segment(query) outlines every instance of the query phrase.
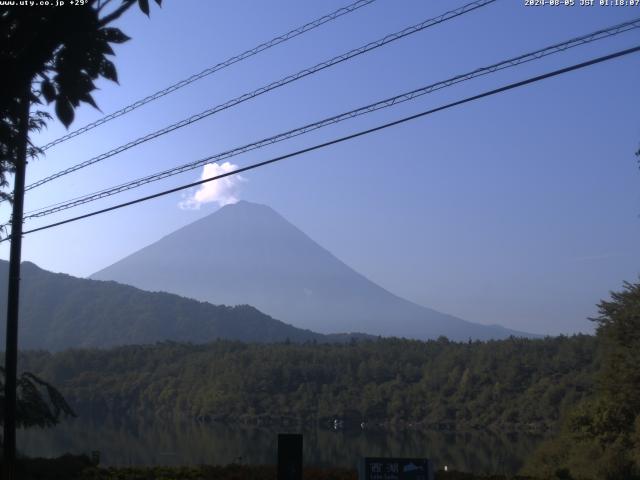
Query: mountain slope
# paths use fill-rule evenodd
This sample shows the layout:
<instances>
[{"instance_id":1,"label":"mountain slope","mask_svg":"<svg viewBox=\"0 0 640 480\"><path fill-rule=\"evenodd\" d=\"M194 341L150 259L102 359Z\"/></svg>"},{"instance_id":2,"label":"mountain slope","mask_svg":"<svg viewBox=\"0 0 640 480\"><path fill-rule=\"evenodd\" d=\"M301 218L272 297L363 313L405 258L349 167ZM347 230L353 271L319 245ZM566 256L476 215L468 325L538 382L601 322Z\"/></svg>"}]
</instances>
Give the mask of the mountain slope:
<instances>
[{"instance_id":1,"label":"mountain slope","mask_svg":"<svg viewBox=\"0 0 640 480\"><path fill-rule=\"evenodd\" d=\"M227 205L216 212L175 232L91 276L95 279L113 280L147 290L169 292L218 304L250 304L264 312L298 327L325 333L340 331L356 331L377 335L389 335L425 339L444 335L455 340L503 338L513 335L525 335L497 326L486 326L472 323L415 304L396 296L370 281L340 261L269 207L242 201L233 205Z\"/></svg>"},{"instance_id":2,"label":"mountain slope","mask_svg":"<svg viewBox=\"0 0 640 480\"><path fill-rule=\"evenodd\" d=\"M117 283L82 279L46 271L29 262L23 262L22 273L19 335L20 347L24 349L37 349L58 350L69 348L106 347L120 345L153 343L166 340L197 343L209 342L218 338L255 342L296 341L345 341L344 336L325 336L296 328L274 319L247 305L231 307L214 305L165 293L153 293ZM0 321L5 325L8 263L0 260ZM0 344L4 345L4 327L0 332Z\"/></svg>"}]
</instances>

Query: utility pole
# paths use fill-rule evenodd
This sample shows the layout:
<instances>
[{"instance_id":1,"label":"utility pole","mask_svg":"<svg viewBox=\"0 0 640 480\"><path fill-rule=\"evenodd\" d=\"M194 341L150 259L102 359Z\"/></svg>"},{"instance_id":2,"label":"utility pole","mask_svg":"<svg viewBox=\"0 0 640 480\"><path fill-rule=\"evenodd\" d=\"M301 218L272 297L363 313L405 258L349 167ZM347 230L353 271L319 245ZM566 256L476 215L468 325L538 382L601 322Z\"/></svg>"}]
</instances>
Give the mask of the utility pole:
<instances>
[{"instance_id":1,"label":"utility pole","mask_svg":"<svg viewBox=\"0 0 640 480\"><path fill-rule=\"evenodd\" d=\"M20 116L18 128L18 144L16 153L15 164L13 207L11 222L11 231L9 269L7 311L5 363L4 420L4 435L3 440L4 456L3 460L4 476L5 480L16 480L16 445L17 375L18 325L20 276L24 194L29 122L30 94L30 81L20 100Z\"/></svg>"}]
</instances>

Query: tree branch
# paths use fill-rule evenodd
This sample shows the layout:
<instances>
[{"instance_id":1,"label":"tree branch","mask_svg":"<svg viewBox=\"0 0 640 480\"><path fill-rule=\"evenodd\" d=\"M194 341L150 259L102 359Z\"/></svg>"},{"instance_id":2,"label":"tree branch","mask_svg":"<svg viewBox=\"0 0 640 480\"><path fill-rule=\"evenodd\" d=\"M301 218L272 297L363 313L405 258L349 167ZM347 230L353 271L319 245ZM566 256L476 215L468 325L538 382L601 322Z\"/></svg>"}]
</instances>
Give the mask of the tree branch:
<instances>
[{"instance_id":1,"label":"tree branch","mask_svg":"<svg viewBox=\"0 0 640 480\"><path fill-rule=\"evenodd\" d=\"M117 19L122 15L130 8L135 4L135 0L124 0L122 5L108 15L99 20L99 26L102 27L107 25Z\"/></svg>"},{"instance_id":2,"label":"tree branch","mask_svg":"<svg viewBox=\"0 0 640 480\"><path fill-rule=\"evenodd\" d=\"M97 11L100 12L110 3L111 3L112 0L105 0L101 1L99 0L98 3Z\"/></svg>"}]
</instances>

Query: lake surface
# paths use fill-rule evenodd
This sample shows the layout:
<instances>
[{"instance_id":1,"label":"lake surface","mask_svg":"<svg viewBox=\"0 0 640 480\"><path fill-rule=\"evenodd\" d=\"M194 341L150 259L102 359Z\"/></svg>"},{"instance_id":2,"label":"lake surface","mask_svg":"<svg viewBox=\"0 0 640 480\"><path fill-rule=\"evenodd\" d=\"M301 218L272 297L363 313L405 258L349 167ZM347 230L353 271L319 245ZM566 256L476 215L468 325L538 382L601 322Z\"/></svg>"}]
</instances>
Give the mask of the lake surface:
<instances>
[{"instance_id":1,"label":"lake surface","mask_svg":"<svg viewBox=\"0 0 640 480\"><path fill-rule=\"evenodd\" d=\"M530 435L502 435L486 432L457 433L413 430L399 431L376 431L372 430L336 431L317 428L298 431L284 428L274 429L179 421L89 421L80 418L67 421L51 429L18 431L17 439L19 451L30 456L54 457L67 453L88 453L99 450L102 466L227 464L231 462L249 464L275 464L277 456L277 433L304 433L304 461L305 465L356 467L361 456L385 456L426 457L433 460L438 469L446 465L451 469L481 473L515 473L542 438Z\"/></svg>"}]
</instances>

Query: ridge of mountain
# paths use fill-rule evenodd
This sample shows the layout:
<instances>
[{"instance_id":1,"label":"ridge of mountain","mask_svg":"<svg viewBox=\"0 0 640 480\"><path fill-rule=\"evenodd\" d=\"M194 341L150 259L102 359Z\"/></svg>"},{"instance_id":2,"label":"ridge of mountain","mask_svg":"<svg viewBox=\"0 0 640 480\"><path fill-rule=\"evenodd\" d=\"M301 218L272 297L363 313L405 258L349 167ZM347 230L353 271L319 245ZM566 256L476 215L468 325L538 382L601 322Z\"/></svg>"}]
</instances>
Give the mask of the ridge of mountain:
<instances>
[{"instance_id":1,"label":"ridge of mountain","mask_svg":"<svg viewBox=\"0 0 640 480\"><path fill-rule=\"evenodd\" d=\"M150 291L163 291L216 304L249 304L296 327L324 333L335 331L357 331L375 335L426 339L446 336L452 340L497 339L513 336L534 336L502 327L477 324L408 301L384 289L349 267L268 206L244 201L222 207L211 214L171 233L94 274L89 278L116 281Z\"/></svg>"},{"instance_id":2,"label":"ridge of mountain","mask_svg":"<svg viewBox=\"0 0 640 480\"><path fill-rule=\"evenodd\" d=\"M352 337L348 334L323 335L307 330L299 329L273 318L248 305L231 306L215 305L162 292L149 292L111 281L101 281L79 278L65 274L49 272L30 262L22 262L19 337L20 349L44 349L54 351L70 348L103 348L133 344L147 344L165 341L204 343L218 339L237 340L251 342L275 342L290 341L345 342ZM5 321L8 262L0 260L0 321ZM4 328L0 333L0 342L4 345ZM353 334L358 339L363 335Z\"/></svg>"}]
</instances>

